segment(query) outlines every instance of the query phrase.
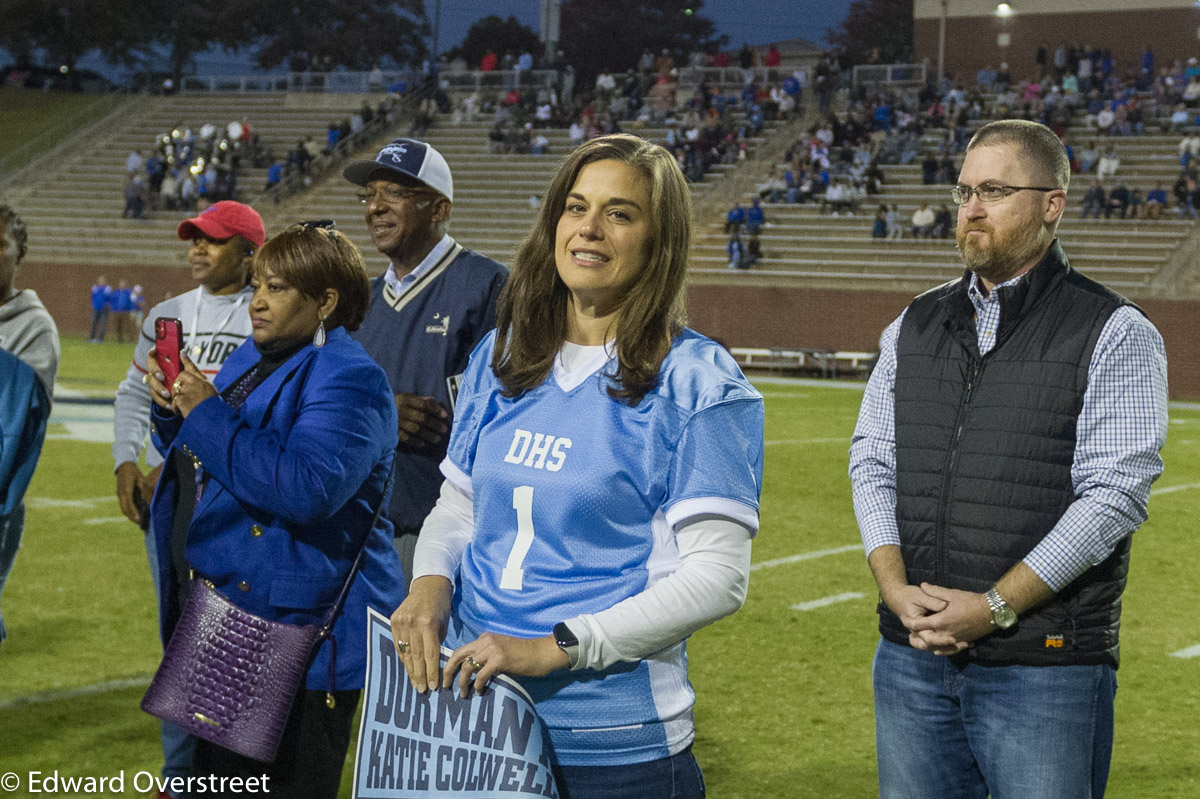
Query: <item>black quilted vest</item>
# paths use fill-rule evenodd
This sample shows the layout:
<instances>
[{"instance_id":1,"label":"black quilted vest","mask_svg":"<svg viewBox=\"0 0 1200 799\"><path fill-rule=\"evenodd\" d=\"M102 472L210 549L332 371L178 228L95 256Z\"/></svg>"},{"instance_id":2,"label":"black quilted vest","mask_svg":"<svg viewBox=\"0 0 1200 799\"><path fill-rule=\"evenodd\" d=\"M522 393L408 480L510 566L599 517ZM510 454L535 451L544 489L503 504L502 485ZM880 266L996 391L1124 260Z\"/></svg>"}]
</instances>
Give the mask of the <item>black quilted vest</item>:
<instances>
[{"instance_id":1,"label":"black quilted vest","mask_svg":"<svg viewBox=\"0 0 1200 799\"><path fill-rule=\"evenodd\" d=\"M1087 385L1089 363L1099 334L1113 311L1128 301L1071 269L1057 239L1039 264L1014 286L998 289L1002 308L996 346L985 356L979 356L972 305L966 293L969 275L923 294L908 308L898 336L895 393L898 523L909 584L929 583L982 593L1029 552L1049 532L1075 498L1071 477L1078 417ZM981 638L962 657L992 664L1052 665L1117 663L1120 602L1128 570L1129 541L1127 537L1111 556L1076 579L1048 603L1023 615L1014 627ZM881 602L881 632L888 640L907 645L907 630Z\"/></svg>"}]
</instances>

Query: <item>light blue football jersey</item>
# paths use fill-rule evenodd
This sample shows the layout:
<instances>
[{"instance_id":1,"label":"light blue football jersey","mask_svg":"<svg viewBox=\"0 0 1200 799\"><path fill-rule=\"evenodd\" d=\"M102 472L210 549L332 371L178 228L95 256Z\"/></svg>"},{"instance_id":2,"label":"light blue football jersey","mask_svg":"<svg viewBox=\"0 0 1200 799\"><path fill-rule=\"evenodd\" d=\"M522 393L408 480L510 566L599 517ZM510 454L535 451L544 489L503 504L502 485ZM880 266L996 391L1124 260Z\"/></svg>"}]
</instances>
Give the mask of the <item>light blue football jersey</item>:
<instances>
[{"instance_id":1,"label":"light blue football jersey","mask_svg":"<svg viewBox=\"0 0 1200 799\"><path fill-rule=\"evenodd\" d=\"M495 333L481 341L464 376L443 474L473 498L475 531L461 564L455 622L446 642L453 647L487 631L528 638L548 635L557 622L607 609L673 572L680 564L673 534L677 524L701 516L730 518L756 531L763 460L763 401L723 347L688 329L676 340L661 369L659 385L634 408L607 395L615 360L568 391L551 375L544 384L516 398L505 398L490 367ZM695 738L692 717L693 692L687 678L685 641L637 662L617 664L605 670L561 671L544 678L519 678L536 702L559 764L611 765L660 759L682 751Z\"/></svg>"}]
</instances>

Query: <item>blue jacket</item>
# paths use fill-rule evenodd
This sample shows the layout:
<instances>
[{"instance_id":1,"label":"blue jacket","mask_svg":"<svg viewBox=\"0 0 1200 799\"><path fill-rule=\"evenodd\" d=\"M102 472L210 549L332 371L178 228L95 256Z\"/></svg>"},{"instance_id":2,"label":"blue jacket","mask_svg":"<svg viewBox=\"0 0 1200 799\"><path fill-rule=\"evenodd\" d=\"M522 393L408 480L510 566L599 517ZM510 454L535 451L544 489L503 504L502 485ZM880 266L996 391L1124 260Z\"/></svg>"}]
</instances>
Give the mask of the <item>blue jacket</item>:
<instances>
[{"instance_id":1,"label":"blue jacket","mask_svg":"<svg viewBox=\"0 0 1200 799\"><path fill-rule=\"evenodd\" d=\"M91 306L94 311L98 311L110 306L113 288L106 286L97 285L92 286L91 293Z\"/></svg>"},{"instance_id":2,"label":"blue jacket","mask_svg":"<svg viewBox=\"0 0 1200 799\"><path fill-rule=\"evenodd\" d=\"M0 375L6 376L0 383L0 518L9 515L18 507L34 472L41 450L50 409L50 403L41 382L32 368L9 352L0 349Z\"/></svg>"},{"instance_id":3,"label":"blue jacket","mask_svg":"<svg viewBox=\"0 0 1200 799\"><path fill-rule=\"evenodd\" d=\"M207 480L189 526L185 555L189 564L231 602L266 619L299 624L319 624L341 587L365 536L365 559L333 632L337 640L336 690L362 688L364 680L367 604L388 615L404 597L400 561L392 545L392 526L383 515L369 533L367 529L384 496L397 441L397 415L386 375L342 328L336 328L321 350L308 345L292 356L251 393L238 411L216 396L199 404L186 418L164 416L156 405L153 412L160 448L184 448L200 460ZM177 620L176 580L172 576L170 537L178 487L176 470L167 468L151 505L152 531L157 540L162 636L167 640ZM221 391L260 360L251 338L228 357L214 382ZM331 644L326 640L308 672L307 689L331 690L327 677Z\"/></svg>"}]
</instances>

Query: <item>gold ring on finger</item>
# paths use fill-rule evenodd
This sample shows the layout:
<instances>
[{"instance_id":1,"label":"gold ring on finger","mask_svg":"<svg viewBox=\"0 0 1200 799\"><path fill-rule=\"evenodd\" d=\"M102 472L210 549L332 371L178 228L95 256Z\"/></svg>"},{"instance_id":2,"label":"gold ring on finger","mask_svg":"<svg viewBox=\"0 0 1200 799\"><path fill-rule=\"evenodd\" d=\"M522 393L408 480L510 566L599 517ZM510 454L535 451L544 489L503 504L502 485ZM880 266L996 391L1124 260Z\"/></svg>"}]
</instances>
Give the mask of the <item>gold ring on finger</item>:
<instances>
[{"instance_id":1,"label":"gold ring on finger","mask_svg":"<svg viewBox=\"0 0 1200 799\"><path fill-rule=\"evenodd\" d=\"M401 640L396 640L396 647L400 654L402 655L407 653L409 647L409 643Z\"/></svg>"},{"instance_id":2,"label":"gold ring on finger","mask_svg":"<svg viewBox=\"0 0 1200 799\"><path fill-rule=\"evenodd\" d=\"M180 393L182 385L181 380L177 378L172 385L172 393L176 395Z\"/></svg>"},{"instance_id":3,"label":"gold ring on finger","mask_svg":"<svg viewBox=\"0 0 1200 799\"><path fill-rule=\"evenodd\" d=\"M472 670L477 672L483 668L483 664L479 663L473 657L469 656L465 659Z\"/></svg>"}]
</instances>

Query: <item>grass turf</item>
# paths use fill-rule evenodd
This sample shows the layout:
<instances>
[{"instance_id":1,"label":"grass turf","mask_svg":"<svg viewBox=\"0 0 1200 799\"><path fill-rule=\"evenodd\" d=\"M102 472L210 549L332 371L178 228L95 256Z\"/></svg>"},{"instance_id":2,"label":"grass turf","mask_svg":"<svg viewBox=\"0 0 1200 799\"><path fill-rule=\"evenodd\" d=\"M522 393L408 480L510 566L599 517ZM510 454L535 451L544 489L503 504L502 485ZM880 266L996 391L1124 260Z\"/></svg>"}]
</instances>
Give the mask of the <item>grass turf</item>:
<instances>
[{"instance_id":1,"label":"grass turf","mask_svg":"<svg viewBox=\"0 0 1200 799\"><path fill-rule=\"evenodd\" d=\"M107 444L50 440L30 491L25 544L2 598L11 639L0 649L0 772L53 771L88 777L158 769L157 723L138 709L143 686L159 660L154 603L140 532L127 521L96 521L120 517L112 491L111 461ZM697 700L697 755L705 772L710 796L720 799L876 796L870 666L875 642L874 587L860 550L850 550L815 559L755 568L746 605L739 613L698 633L688 647ZM1200 484L1200 408L1173 409L1166 472L1157 486L1148 523L1137 533L1123 617L1123 649L1110 799L1181 799L1200 795L1197 677L1200 660L1171 657L1171 653L1200 642L1194 616L1197 588L1190 537ZM853 389L765 383L768 440L760 532L753 557L757 565L800 553L856 546L859 540L850 506L846 450L861 394ZM66 340L61 378L64 385L98 395L110 394L128 362L130 346ZM863 596L805 612L793 609L794 604L850 592ZM105 683L107 688L74 696L69 691ZM342 794L350 795L349 762Z\"/></svg>"},{"instance_id":2,"label":"grass turf","mask_svg":"<svg viewBox=\"0 0 1200 799\"><path fill-rule=\"evenodd\" d=\"M54 130L56 134L41 141L31 150L24 154L30 158L50 148L62 137L71 133L70 129L59 129L58 125L93 107L111 108L110 102L95 95L58 91L45 92L38 90L9 87L0 87L0 108L3 114L4 124L0 126L0 159L28 142L37 139L49 130ZM124 164L113 164L114 171L121 168ZM14 169L22 164L10 164Z\"/></svg>"}]
</instances>

